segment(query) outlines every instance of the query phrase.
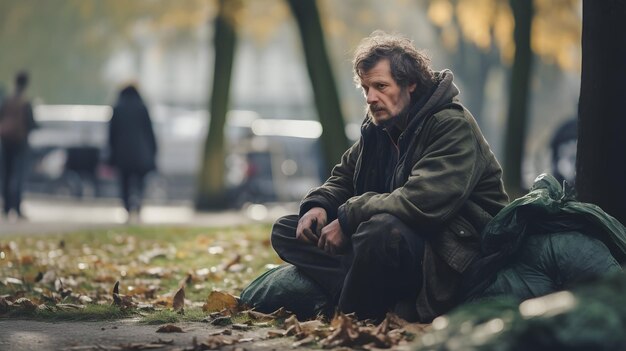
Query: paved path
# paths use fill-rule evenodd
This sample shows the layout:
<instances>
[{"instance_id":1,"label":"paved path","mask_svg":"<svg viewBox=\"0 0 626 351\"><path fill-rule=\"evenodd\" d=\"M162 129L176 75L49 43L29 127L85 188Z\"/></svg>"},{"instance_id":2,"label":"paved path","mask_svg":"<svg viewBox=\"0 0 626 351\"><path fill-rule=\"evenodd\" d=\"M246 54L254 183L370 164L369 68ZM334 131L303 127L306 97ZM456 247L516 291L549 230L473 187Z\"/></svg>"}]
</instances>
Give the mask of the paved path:
<instances>
[{"instance_id":1,"label":"paved path","mask_svg":"<svg viewBox=\"0 0 626 351\"><path fill-rule=\"evenodd\" d=\"M28 198L23 201L23 211L29 220L23 221L18 221L13 218L1 218L0 223L0 236L12 234L35 234L56 233L82 229L99 228L106 228L126 225L127 219L126 213L117 199L98 199L82 200L63 198L40 198ZM140 221L133 223L143 225L178 225L201 226L225 226L259 222L272 222L283 215L297 212L297 203L283 203L262 205L256 204L249 205L239 210L230 210L215 212L198 212L194 210L192 202L182 202L174 204L162 204L148 203L144 205L140 217Z\"/></svg>"},{"instance_id":2,"label":"paved path","mask_svg":"<svg viewBox=\"0 0 626 351\"><path fill-rule=\"evenodd\" d=\"M148 349L169 350L192 350L194 337L198 344L224 339L233 344L221 346L219 350L239 350L243 349L259 351L280 350L290 350L292 344L295 340L291 338L279 338L271 339L267 338L269 328L262 328L256 327L248 331L235 330L231 327L218 327L205 323L175 323L184 333L157 333L158 325L149 325L141 324L134 320L127 320L92 322L49 322L22 320L0 320L0 350L13 351L66 350L78 351L93 350L139 350ZM162 346L157 349L157 343Z\"/></svg>"}]
</instances>

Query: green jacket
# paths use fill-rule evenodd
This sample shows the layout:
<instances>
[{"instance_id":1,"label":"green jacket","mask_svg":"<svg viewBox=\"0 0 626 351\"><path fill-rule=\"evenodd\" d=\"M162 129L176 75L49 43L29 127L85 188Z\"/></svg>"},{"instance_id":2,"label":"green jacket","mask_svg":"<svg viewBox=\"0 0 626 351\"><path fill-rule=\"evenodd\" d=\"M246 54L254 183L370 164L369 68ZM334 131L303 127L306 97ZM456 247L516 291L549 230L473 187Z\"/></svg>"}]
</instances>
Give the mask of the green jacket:
<instances>
[{"instance_id":1,"label":"green jacket","mask_svg":"<svg viewBox=\"0 0 626 351\"><path fill-rule=\"evenodd\" d=\"M407 127L398 140L399 160L388 189L380 190L380 178L385 172L380 168L381 161L389 157L390 140L385 132L366 119L361 128L362 137L342 156L341 163L335 166L330 177L323 185L311 191L301 203L301 214L316 206L325 208L330 220L338 218L344 233L350 237L360 223L379 213L391 213L428 239L424 262L424 293L431 296L422 296L427 309L421 312L418 298L418 313L435 316L450 307L455 295L460 275L480 253L479 233L508 201L501 179L501 168L470 112L457 102L458 88L453 84L453 73L446 69L438 74L438 84L431 94L412 117Z\"/></svg>"}]
</instances>

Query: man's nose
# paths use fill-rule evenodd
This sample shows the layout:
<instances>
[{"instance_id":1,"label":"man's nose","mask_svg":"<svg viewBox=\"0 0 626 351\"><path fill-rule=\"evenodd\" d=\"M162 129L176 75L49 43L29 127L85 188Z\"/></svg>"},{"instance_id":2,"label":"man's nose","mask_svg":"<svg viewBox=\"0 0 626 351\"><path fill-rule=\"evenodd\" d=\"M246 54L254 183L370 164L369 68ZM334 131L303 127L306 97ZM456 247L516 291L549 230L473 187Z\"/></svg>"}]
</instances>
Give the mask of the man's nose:
<instances>
[{"instance_id":1,"label":"man's nose","mask_svg":"<svg viewBox=\"0 0 626 351\"><path fill-rule=\"evenodd\" d=\"M374 89L370 89L367 93L366 96L366 100L367 104L372 104L378 102L378 95Z\"/></svg>"}]
</instances>

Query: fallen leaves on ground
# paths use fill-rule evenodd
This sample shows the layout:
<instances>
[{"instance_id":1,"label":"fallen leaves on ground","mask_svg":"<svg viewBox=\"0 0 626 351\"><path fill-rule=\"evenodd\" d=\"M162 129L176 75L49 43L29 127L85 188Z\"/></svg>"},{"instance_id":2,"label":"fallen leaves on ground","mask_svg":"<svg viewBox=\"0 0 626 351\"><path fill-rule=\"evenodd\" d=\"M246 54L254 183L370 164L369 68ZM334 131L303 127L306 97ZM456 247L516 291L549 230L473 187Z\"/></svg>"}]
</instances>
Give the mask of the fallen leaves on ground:
<instances>
[{"instance_id":1,"label":"fallen leaves on ground","mask_svg":"<svg viewBox=\"0 0 626 351\"><path fill-rule=\"evenodd\" d=\"M322 347L389 348L407 341L428 329L423 325L409 324L393 315L388 315L384 322L376 326L356 321L352 316L339 314L329 323L319 320L301 322L287 310L280 309L272 313L262 313L239 305L236 295L254 278L280 262L267 240L269 226L249 226L240 228L219 229L179 228L129 228L41 237L18 236L0 240L0 317L9 319L14 312L35 313L44 311L48 314L83 313L91 306L102 306L119 311L125 311L125 316L136 314L144 316L160 312L178 312L186 318L195 311L205 314L198 319L226 329L218 334L200 338L187 350L204 350L249 341L243 335L257 328L268 328L267 338L293 337L294 348L312 344ZM120 349L132 350L152 347L158 343L116 345ZM159 323L173 323L168 320Z\"/></svg>"},{"instance_id":2,"label":"fallen leaves on ground","mask_svg":"<svg viewBox=\"0 0 626 351\"><path fill-rule=\"evenodd\" d=\"M427 329L426 325L406 322L396 315L389 313L383 321L377 326L361 321L357 321L353 315L338 313L333 319L329 325L318 320L300 322L293 316L284 321L284 330L270 330L267 334L268 338L292 336L296 339L292 346L297 347L317 343L324 348L348 347L353 348L379 348L386 349L412 340L416 335L424 333Z\"/></svg>"},{"instance_id":3,"label":"fallen leaves on ground","mask_svg":"<svg viewBox=\"0 0 626 351\"><path fill-rule=\"evenodd\" d=\"M126 228L110 230L88 231L39 237L31 236L6 236L0 239L0 298L0 314L29 313L32 309L29 304L16 305L14 301L24 297L47 312L70 311L72 307L57 304L82 305L112 305L131 314L140 309L142 315L149 311L159 311L170 308L178 312L187 312L186 309L200 309L203 303L207 305L207 311L219 311L220 305L232 312L238 310L232 299L207 299L211 290L217 290L234 297L254 278L266 270L266 266L281 262L265 241L270 228L266 225L250 225L245 227L208 229L198 228ZM117 281L117 291L111 291Z\"/></svg>"}]
</instances>

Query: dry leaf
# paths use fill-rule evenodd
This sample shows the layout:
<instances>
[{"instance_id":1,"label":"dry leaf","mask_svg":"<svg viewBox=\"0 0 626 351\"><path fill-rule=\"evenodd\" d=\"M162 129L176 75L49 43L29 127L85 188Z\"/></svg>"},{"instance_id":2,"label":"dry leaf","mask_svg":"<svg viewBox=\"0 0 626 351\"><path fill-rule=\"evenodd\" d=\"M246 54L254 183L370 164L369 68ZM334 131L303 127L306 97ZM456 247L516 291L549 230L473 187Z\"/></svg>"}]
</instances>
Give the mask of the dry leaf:
<instances>
[{"instance_id":1,"label":"dry leaf","mask_svg":"<svg viewBox=\"0 0 626 351\"><path fill-rule=\"evenodd\" d=\"M269 314L259 312L252 310L245 311L244 314L248 316L251 319L249 320L266 322L273 321L277 319L286 318L294 315L290 312L287 311L282 307L277 310Z\"/></svg>"},{"instance_id":2,"label":"dry leaf","mask_svg":"<svg viewBox=\"0 0 626 351\"><path fill-rule=\"evenodd\" d=\"M280 307L279 309L271 313L270 315L275 318L286 318L292 316L293 314L292 312L288 311L283 307Z\"/></svg>"},{"instance_id":3,"label":"dry leaf","mask_svg":"<svg viewBox=\"0 0 626 351\"><path fill-rule=\"evenodd\" d=\"M287 336L287 331L283 330L269 330L267 333L268 338L273 339L271 338L283 337Z\"/></svg>"},{"instance_id":4,"label":"dry leaf","mask_svg":"<svg viewBox=\"0 0 626 351\"><path fill-rule=\"evenodd\" d=\"M184 333L184 332L180 327L170 324L166 325L165 325L158 328L156 332L161 333Z\"/></svg>"},{"instance_id":5,"label":"dry leaf","mask_svg":"<svg viewBox=\"0 0 626 351\"><path fill-rule=\"evenodd\" d=\"M113 296L113 304L119 306L121 306L123 304L122 300L118 294L114 292L112 298ZM116 286L117 288L117 284L116 282Z\"/></svg>"},{"instance_id":6,"label":"dry leaf","mask_svg":"<svg viewBox=\"0 0 626 351\"><path fill-rule=\"evenodd\" d=\"M185 293L184 286L178 290L173 299L173 309L174 311L178 311L182 313L184 312L184 305Z\"/></svg>"},{"instance_id":7,"label":"dry leaf","mask_svg":"<svg viewBox=\"0 0 626 351\"><path fill-rule=\"evenodd\" d=\"M251 326L244 324L232 324L232 328L236 330L247 330L251 329Z\"/></svg>"},{"instance_id":8,"label":"dry leaf","mask_svg":"<svg viewBox=\"0 0 626 351\"><path fill-rule=\"evenodd\" d=\"M397 315L398 314L392 313L387 313L385 320L388 322L388 326L390 330L403 328L404 327L410 323Z\"/></svg>"},{"instance_id":9,"label":"dry leaf","mask_svg":"<svg viewBox=\"0 0 626 351\"><path fill-rule=\"evenodd\" d=\"M272 321L276 319L276 317L272 316L272 315L259 312L253 310L249 310L244 312L245 316L246 314L250 320L257 321Z\"/></svg>"},{"instance_id":10,"label":"dry leaf","mask_svg":"<svg viewBox=\"0 0 626 351\"><path fill-rule=\"evenodd\" d=\"M218 336L212 336L207 339L203 342L198 344L196 337L193 338L193 350L213 350L218 349L226 345L231 345L234 343L233 340L228 339L222 336L216 335Z\"/></svg>"},{"instance_id":11,"label":"dry leaf","mask_svg":"<svg viewBox=\"0 0 626 351\"><path fill-rule=\"evenodd\" d=\"M217 291L212 291L209 295L206 302L202 307L203 311L208 312L218 312L226 309L232 312L236 312L238 305L237 299L233 296L229 294L223 292Z\"/></svg>"},{"instance_id":12,"label":"dry leaf","mask_svg":"<svg viewBox=\"0 0 626 351\"><path fill-rule=\"evenodd\" d=\"M32 311L36 309L37 307L37 305L33 303L30 299L26 298L18 298L14 303L14 305L18 305L19 306L23 309L28 311Z\"/></svg>"},{"instance_id":13,"label":"dry leaf","mask_svg":"<svg viewBox=\"0 0 626 351\"><path fill-rule=\"evenodd\" d=\"M324 324L322 321L318 320L313 320L309 321L303 322L300 323L300 327L303 333L308 334L313 333L319 328L323 326Z\"/></svg>"},{"instance_id":14,"label":"dry leaf","mask_svg":"<svg viewBox=\"0 0 626 351\"><path fill-rule=\"evenodd\" d=\"M119 281L116 281L116 282L114 286L112 295L113 299L113 304L122 308L126 308L135 307L136 305L133 301L131 296L120 295L119 292Z\"/></svg>"},{"instance_id":15,"label":"dry leaf","mask_svg":"<svg viewBox=\"0 0 626 351\"><path fill-rule=\"evenodd\" d=\"M334 332L326 338L320 342L323 347L328 348L332 348L340 346L344 346L351 347L372 344L377 347L386 348L390 347L391 343L386 335L380 336L375 334L375 328L367 327L360 328L355 320L350 316L339 313L333 320L331 323L335 328Z\"/></svg>"},{"instance_id":16,"label":"dry leaf","mask_svg":"<svg viewBox=\"0 0 626 351\"><path fill-rule=\"evenodd\" d=\"M390 317L390 313L387 313L386 318L375 328L374 333L383 335L389 332L390 330L390 326L389 328L390 320L389 322Z\"/></svg>"}]
</instances>

